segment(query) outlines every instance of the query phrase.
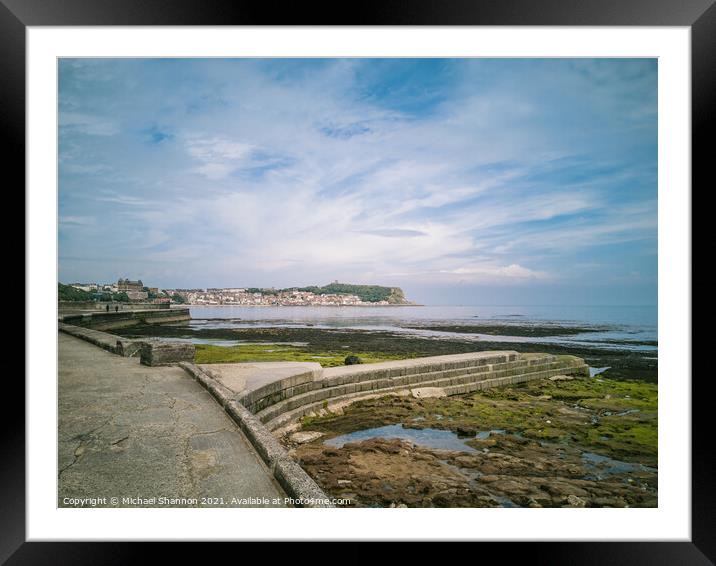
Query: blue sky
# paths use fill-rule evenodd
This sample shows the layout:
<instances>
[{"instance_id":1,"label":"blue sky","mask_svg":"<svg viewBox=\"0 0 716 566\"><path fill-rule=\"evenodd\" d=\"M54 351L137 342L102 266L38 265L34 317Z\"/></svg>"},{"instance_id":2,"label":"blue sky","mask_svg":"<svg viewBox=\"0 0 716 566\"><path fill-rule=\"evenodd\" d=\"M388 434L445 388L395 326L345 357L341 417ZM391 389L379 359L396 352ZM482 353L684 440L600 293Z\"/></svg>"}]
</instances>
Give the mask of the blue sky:
<instances>
[{"instance_id":1,"label":"blue sky","mask_svg":"<svg viewBox=\"0 0 716 566\"><path fill-rule=\"evenodd\" d=\"M296 286L341 281L402 286L410 298L433 304L656 304L657 295L657 62L650 59L61 59L59 65L59 279L64 282L106 282L129 276L160 287L250 286Z\"/></svg>"}]
</instances>

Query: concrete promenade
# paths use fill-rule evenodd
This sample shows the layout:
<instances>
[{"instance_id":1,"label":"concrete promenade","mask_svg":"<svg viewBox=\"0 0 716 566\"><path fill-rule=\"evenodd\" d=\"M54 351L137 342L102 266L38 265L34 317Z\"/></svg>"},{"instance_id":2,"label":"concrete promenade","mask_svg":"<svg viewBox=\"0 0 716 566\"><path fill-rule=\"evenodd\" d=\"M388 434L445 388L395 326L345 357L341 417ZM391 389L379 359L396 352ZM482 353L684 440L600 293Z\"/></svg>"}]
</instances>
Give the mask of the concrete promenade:
<instances>
[{"instance_id":1,"label":"concrete promenade","mask_svg":"<svg viewBox=\"0 0 716 566\"><path fill-rule=\"evenodd\" d=\"M137 506L216 506L239 507L264 505L245 505L248 498L279 498L283 504L284 492L239 429L208 392L178 367L149 367L141 365L138 359L117 356L72 336L59 333L58 435L59 507L66 507L65 498L108 498L107 506L132 507L132 502L122 502L122 498L144 498ZM151 498L185 498L190 501L165 505L158 499L152 504ZM203 505L201 498L224 498ZM113 496L119 499L116 506L109 501Z\"/></svg>"}]
</instances>

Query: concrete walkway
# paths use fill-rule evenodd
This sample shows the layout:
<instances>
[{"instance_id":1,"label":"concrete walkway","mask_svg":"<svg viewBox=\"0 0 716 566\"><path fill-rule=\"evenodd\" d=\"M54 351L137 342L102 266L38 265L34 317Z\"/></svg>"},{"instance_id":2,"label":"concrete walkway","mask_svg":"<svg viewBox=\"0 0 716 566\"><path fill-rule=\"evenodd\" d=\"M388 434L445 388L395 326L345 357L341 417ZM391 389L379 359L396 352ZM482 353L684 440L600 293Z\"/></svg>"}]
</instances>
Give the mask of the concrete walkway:
<instances>
[{"instance_id":1,"label":"concrete walkway","mask_svg":"<svg viewBox=\"0 0 716 566\"><path fill-rule=\"evenodd\" d=\"M65 502L65 498L107 498L97 506L111 507L283 506L284 493L267 468L234 423L209 394L179 367L142 367L137 359L119 357L72 336L59 334L58 446L59 454L59 484L58 503L59 507L76 506ZM185 499L168 503L158 498ZM224 498L220 501L201 502L207 498Z\"/></svg>"},{"instance_id":2,"label":"concrete walkway","mask_svg":"<svg viewBox=\"0 0 716 566\"><path fill-rule=\"evenodd\" d=\"M313 379L320 379L323 373L323 368L319 363L313 362L259 362L255 363L240 363L200 364L198 367L231 391L238 394L248 393L271 383L292 377L311 373Z\"/></svg>"}]
</instances>

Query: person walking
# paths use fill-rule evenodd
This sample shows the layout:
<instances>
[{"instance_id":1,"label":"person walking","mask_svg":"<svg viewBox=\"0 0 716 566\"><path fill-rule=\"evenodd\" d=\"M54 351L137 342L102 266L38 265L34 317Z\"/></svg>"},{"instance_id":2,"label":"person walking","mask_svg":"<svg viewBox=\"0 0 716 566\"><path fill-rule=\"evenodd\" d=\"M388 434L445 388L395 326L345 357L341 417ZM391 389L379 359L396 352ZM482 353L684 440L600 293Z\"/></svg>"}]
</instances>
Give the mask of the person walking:
<instances>
[{"instance_id":1,"label":"person walking","mask_svg":"<svg viewBox=\"0 0 716 566\"><path fill-rule=\"evenodd\" d=\"M110 309L109 304L106 304L106 312L109 312Z\"/></svg>"}]
</instances>

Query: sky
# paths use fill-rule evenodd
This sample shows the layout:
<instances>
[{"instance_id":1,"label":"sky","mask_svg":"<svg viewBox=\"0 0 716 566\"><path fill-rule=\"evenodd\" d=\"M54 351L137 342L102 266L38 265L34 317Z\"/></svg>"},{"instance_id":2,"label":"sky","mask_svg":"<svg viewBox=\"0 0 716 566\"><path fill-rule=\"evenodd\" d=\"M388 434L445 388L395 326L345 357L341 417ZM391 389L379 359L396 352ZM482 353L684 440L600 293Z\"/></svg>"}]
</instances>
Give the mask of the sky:
<instances>
[{"instance_id":1,"label":"sky","mask_svg":"<svg viewBox=\"0 0 716 566\"><path fill-rule=\"evenodd\" d=\"M427 304L524 305L651 305L657 302L657 62L653 59L59 59L59 281L109 283L123 276L162 288L318 286L333 281L401 286L409 298Z\"/></svg>"}]
</instances>

